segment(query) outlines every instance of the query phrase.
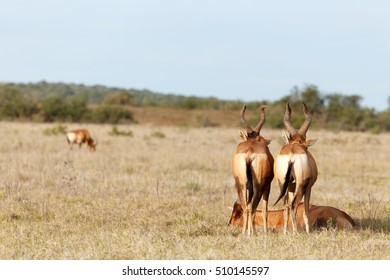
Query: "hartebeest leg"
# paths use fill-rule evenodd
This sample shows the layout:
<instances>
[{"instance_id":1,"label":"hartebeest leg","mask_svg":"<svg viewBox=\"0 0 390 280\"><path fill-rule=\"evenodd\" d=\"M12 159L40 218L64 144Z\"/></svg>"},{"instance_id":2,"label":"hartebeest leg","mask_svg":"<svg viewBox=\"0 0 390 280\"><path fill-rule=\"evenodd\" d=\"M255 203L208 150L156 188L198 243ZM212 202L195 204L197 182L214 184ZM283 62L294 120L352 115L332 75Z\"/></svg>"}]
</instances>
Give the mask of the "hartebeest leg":
<instances>
[{"instance_id":1,"label":"hartebeest leg","mask_svg":"<svg viewBox=\"0 0 390 280\"><path fill-rule=\"evenodd\" d=\"M297 231L297 205L292 204L294 205L291 206L291 211L290 211L292 223L293 231L293 233L296 233Z\"/></svg>"},{"instance_id":2,"label":"hartebeest leg","mask_svg":"<svg viewBox=\"0 0 390 280\"><path fill-rule=\"evenodd\" d=\"M241 203L243 210L243 223L242 234L245 234L248 229L249 212L248 208L248 204L246 198L246 191L244 190L238 192L239 200Z\"/></svg>"},{"instance_id":3,"label":"hartebeest leg","mask_svg":"<svg viewBox=\"0 0 390 280\"><path fill-rule=\"evenodd\" d=\"M248 203L248 191L246 186L247 184L247 179L245 178L239 178L236 182L236 187L238 194L239 200L242 206L243 210L243 223L242 234L248 233L248 235L250 235L252 226L251 227L252 220L251 215L252 217L252 204L250 200Z\"/></svg>"},{"instance_id":4,"label":"hartebeest leg","mask_svg":"<svg viewBox=\"0 0 390 280\"><path fill-rule=\"evenodd\" d=\"M252 202L247 202L245 199L244 217L244 221L243 234L247 233L248 237L249 236L253 233L253 222L254 222L252 210Z\"/></svg>"},{"instance_id":5,"label":"hartebeest leg","mask_svg":"<svg viewBox=\"0 0 390 280\"><path fill-rule=\"evenodd\" d=\"M261 199L262 194L260 193L261 187L262 186L257 183L253 183L253 194L251 204L251 233L256 234L255 221L255 217L257 208ZM263 216L264 218L264 214L263 212Z\"/></svg>"},{"instance_id":6,"label":"hartebeest leg","mask_svg":"<svg viewBox=\"0 0 390 280\"><path fill-rule=\"evenodd\" d=\"M262 214L264 223L263 227L264 229L264 233L267 233L268 231L268 199L265 199L263 196L262 209Z\"/></svg>"},{"instance_id":7,"label":"hartebeest leg","mask_svg":"<svg viewBox=\"0 0 390 280\"><path fill-rule=\"evenodd\" d=\"M285 204L283 213L284 223L284 234L287 234L288 220L289 216L289 212L290 208L288 204Z\"/></svg>"},{"instance_id":8,"label":"hartebeest leg","mask_svg":"<svg viewBox=\"0 0 390 280\"><path fill-rule=\"evenodd\" d=\"M248 213L247 209L244 210L244 214L243 217L244 215L243 225L242 234L244 235L248 229Z\"/></svg>"},{"instance_id":9,"label":"hartebeest leg","mask_svg":"<svg viewBox=\"0 0 390 280\"><path fill-rule=\"evenodd\" d=\"M267 233L268 231L268 202L269 196L270 184L268 184L262 196L263 201L262 202L262 212L264 224L264 233Z\"/></svg>"},{"instance_id":10,"label":"hartebeest leg","mask_svg":"<svg viewBox=\"0 0 390 280\"><path fill-rule=\"evenodd\" d=\"M305 225L306 231L308 233L310 232L309 217L309 204L311 193L311 189L312 188L308 187L304 196L304 205L305 207L303 217Z\"/></svg>"},{"instance_id":11,"label":"hartebeest leg","mask_svg":"<svg viewBox=\"0 0 390 280\"><path fill-rule=\"evenodd\" d=\"M250 203L248 204L247 215L248 215L247 228L248 228L247 235L250 236L254 233L254 222L253 207L252 203Z\"/></svg>"},{"instance_id":12,"label":"hartebeest leg","mask_svg":"<svg viewBox=\"0 0 390 280\"><path fill-rule=\"evenodd\" d=\"M248 229L248 222L250 213L248 207L248 195L247 184L248 180L246 171L247 167L245 156L239 154L233 157L233 169L232 171L235 178L235 185L240 203L241 203L243 211L243 221L242 234L245 234Z\"/></svg>"},{"instance_id":13,"label":"hartebeest leg","mask_svg":"<svg viewBox=\"0 0 390 280\"><path fill-rule=\"evenodd\" d=\"M253 193L251 198L248 197L250 200L248 204L248 213L249 217L248 222L248 236L255 234L256 234L255 225L255 218L257 207L261 198L259 194L259 187L256 185L254 185L253 188Z\"/></svg>"},{"instance_id":14,"label":"hartebeest leg","mask_svg":"<svg viewBox=\"0 0 390 280\"><path fill-rule=\"evenodd\" d=\"M291 222L294 234L297 230L297 205L294 203L293 203L295 199L295 195L294 191L289 191L287 195L288 195L287 201L286 203L288 206ZM289 217L287 214L287 222L288 224L288 219ZM293 185L292 185L290 186L295 186ZM287 227L286 228L287 230Z\"/></svg>"}]
</instances>

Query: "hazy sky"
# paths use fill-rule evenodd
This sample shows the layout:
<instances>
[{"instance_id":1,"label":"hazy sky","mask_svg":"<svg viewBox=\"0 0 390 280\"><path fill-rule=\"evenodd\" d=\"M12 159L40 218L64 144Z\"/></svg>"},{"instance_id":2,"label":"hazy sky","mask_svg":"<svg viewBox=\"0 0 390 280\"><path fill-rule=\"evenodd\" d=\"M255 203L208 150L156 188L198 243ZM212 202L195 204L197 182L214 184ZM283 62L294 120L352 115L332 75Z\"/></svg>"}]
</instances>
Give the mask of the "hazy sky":
<instances>
[{"instance_id":1,"label":"hazy sky","mask_svg":"<svg viewBox=\"0 0 390 280\"><path fill-rule=\"evenodd\" d=\"M306 84L314 84L324 93L358 94L364 97L362 105L382 110L388 107L387 101L390 94L390 1L329 0L325 1L199 0L195 1L175 0L33 0L0 1L0 82L35 82L39 81L77 83L152 90L158 92L202 96L212 96L224 99L240 99L245 101L264 100L272 101L287 95L294 86L302 87Z\"/></svg>"}]
</instances>

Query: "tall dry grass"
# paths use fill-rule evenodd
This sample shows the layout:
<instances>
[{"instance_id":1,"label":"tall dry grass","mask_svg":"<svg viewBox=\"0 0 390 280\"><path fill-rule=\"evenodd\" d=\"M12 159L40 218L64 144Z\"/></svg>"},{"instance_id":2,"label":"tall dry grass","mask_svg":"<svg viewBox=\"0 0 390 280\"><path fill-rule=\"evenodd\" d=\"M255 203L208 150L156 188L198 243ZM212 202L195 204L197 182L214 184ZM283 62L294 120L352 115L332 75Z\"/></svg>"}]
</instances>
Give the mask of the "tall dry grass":
<instances>
[{"instance_id":1,"label":"tall dry grass","mask_svg":"<svg viewBox=\"0 0 390 280\"><path fill-rule=\"evenodd\" d=\"M236 129L220 128L194 128L139 126L117 126L121 130L134 132L132 137L110 135L111 125L84 125L99 141L96 153L89 153L85 147L68 151L64 135L47 136L42 131L56 125L2 122L0 144L0 259L390 259L390 174L389 147L390 135L375 135L356 133L336 133L310 130L307 136L320 139L311 149L319 168L319 178L312 191L312 203L319 205L330 205L346 211L358 222L359 229L352 232L331 229L315 231L308 235L302 232L298 234L275 232L265 235L260 232L254 239L241 236L240 229L228 228L229 210L236 198L231 171L231 158L239 139ZM263 130L262 135L274 139L269 148L275 156L282 145L280 131ZM270 201L274 202L279 192L279 187L273 182ZM69 129L81 127L74 124L68 124Z\"/></svg>"}]
</instances>

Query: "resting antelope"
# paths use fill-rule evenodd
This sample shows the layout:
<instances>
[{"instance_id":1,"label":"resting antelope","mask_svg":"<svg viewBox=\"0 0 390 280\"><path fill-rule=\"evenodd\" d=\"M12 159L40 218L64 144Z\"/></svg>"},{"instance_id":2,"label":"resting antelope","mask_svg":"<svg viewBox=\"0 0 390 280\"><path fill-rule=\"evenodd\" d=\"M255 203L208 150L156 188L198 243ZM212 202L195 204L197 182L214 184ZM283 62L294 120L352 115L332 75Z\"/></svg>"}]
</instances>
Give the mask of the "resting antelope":
<instances>
[{"instance_id":1,"label":"resting antelope","mask_svg":"<svg viewBox=\"0 0 390 280\"><path fill-rule=\"evenodd\" d=\"M270 190L270 184L274 176L272 167L274 160L268 148L270 141L260 136L260 131L266 119L265 106L260 107L261 118L254 130L245 119L245 114L246 106L243 106L241 113L241 119L246 130L246 135L240 128L240 135L243 140L237 147L232 162L232 173L235 179L235 187L237 191L239 200L243 206L244 211L243 220L243 235L246 231L248 235L255 234L255 225L254 221L256 209L262 197L264 199L262 204L264 224L264 232L267 232L267 223L268 201Z\"/></svg>"},{"instance_id":2,"label":"resting antelope","mask_svg":"<svg viewBox=\"0 0 390 280\"><path fill-rule=\"evenodd\" d=\"M87 143L88 146L91 152L96 150L97 141L96 143L91 137L89 132L85 129L80 129L82 130L74 130L67 133L66 132L66 136L68 144L69 149L72 149L73 144L78 144L80 149L83 143Z\"/></svg>"},{"instance_id":3,"label":"resting antelope","mask_svg":"<svg viewBox=\"0 0 390 280\"><path fill-rule=\"evenodd\" d=\"M356 226L355 221L345 212L336 208L328 206L318 206L310 204L309 207L310 210L309 221L310 226L314 228L333 227L340 229L353 230ZM268 212L268 224L269 228L279 229L283 228L284 222L283 214L284 210L274 210ZM241 227L243 223L243 212L241 204L239 202L235 202L229 223L229 227L231 225ZM297 210L297 226L303 229L304 225L303 217L304 207L303 203L299 203ZM258 210L257 209L255 219L255 226L262 226L264 222L262 215L262 211ZM289 224L291 225L291 219L288 220Z\"/></svg>"},{"instance_id":4,"label":"resting antelope","mask_svg":"<svg viewBox=\"0 0 390 280\"><path fill-rule=\"evenodd\" d=\"M275 160L274 167L274 172L280 187L281 192L275 204L284 196L284 233L287 233L288 217L290 211L291 213L293 231L297 231L297 207L304 195L304 215L303 216L306 232L309 233L309 205L311 192L311 188L317 179L317 166L315 160L307 148L314 144L317 140L306 140L306 134L311 123L312 119L311 115L308 111L306 104L303 102L303 111L305 115L305 120L301 127L298 131L293 127L290 121L291 117L291 109L289 103L287 103L284 118L284 124L288 134L285 134L287 144L282 148Z\"/></svg>"}]
</instances>

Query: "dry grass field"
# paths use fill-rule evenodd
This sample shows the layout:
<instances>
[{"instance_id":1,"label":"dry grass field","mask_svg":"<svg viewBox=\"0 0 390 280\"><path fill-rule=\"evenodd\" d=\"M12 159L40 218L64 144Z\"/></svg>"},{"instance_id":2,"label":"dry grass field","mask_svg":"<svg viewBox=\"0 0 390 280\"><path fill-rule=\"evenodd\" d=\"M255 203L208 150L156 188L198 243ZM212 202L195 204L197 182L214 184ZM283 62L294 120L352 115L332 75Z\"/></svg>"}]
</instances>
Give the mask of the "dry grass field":
<instances>
[{"instance_id":1,"label":"dry grass field","mask_svg":"<svg viewBox=\"0 0 390 280\"><path fill-rule=\"evenodd\" d=\"M333 206L345 211L355 219L359 228L355 231L341 231L330 228L311 232L285 235L277 231L264 235L260 230L254 238L242 237L240 229L226 227L236 197L231 170L231 159L239 139L236 128L208 128L162 127L147 125L117 126L121 130L134 132L132 137L110 135L111 125L84 125L99 141L96 153L90 153L86 148L69 150L64 135L44 135L44 129L57 126L52 124L11 123L1 122L0 155L0 259L251 259L390 259L390 134L378 135L355 133L337 133L309 130L308 137L320 139L311 149L319 168L319 178L312 191L312 204ZM281 146L281 132L264 128L261 135L273 139L270 148L275 157ZM270 200L270 209L281 208L281 204L272 205L279 193L279 187L273 181ZM81 128L75 124L68 124L68 129Z\"/></svg>"},{"instance_id":2,"label":"dry grass field","mask_svg":"<svg viewBox=\"0 0 390 280\"><path fill-rule=\"evenodd\" d=\"M152 107L139 107L129 106L128 108L134 115L134 117L138 124L151 124L161 126L189 126L193 127L212 126L230 127L233 125L240 125L240 120L238 116L237 110L225 110L195 109L192 110L176 108ZM249 112L248 116L250 116Z\"/></svg>"}]
</instances>

